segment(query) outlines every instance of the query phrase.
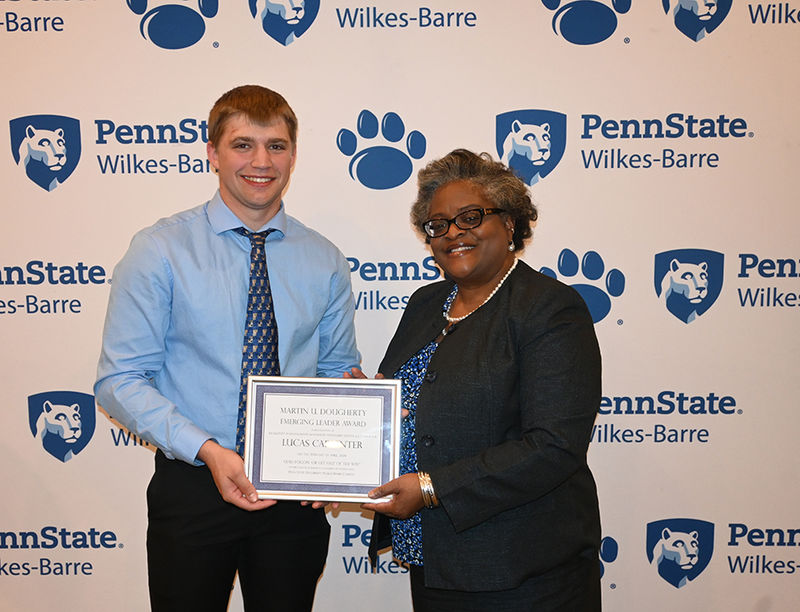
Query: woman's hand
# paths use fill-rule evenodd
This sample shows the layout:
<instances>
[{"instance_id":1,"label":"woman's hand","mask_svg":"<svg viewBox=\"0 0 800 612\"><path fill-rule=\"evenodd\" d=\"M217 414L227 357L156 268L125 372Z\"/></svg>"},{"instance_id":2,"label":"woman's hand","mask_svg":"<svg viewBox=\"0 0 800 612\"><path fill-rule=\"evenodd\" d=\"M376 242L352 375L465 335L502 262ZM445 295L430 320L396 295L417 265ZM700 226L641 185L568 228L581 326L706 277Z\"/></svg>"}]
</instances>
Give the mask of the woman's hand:
<instances>
[{"instance_id":1,"label":"woman's hand","mask_svg":"<svg viewBox=\"0 0 800 612\"><path fill-rule=\"evenodd\" d=\"M343 372L343 378L359 378L366 379L367 377L359 368L353 367L350 372ZM403 418L407 417L409 413L408 409L402 408L401 410L401 414ZM384 379L385 377L382 373L378 373L375 375L375 379Z\"/></svg>"},{"instance_id":2,"label":"woman's hand","mask_svg":"<svg viewBox=\"0 0 800 612\"><path fill-rule=\"evenodd\" d=\"M362 508L375 511L395 519L405 519L410 517L424 506L419 480L417 473L410 473L401 476L383 485L372 490L368 494L370 498L377 499L382 497L391 496L389 501L383 502L362 504Z\"/></svg>"}]
</instances>

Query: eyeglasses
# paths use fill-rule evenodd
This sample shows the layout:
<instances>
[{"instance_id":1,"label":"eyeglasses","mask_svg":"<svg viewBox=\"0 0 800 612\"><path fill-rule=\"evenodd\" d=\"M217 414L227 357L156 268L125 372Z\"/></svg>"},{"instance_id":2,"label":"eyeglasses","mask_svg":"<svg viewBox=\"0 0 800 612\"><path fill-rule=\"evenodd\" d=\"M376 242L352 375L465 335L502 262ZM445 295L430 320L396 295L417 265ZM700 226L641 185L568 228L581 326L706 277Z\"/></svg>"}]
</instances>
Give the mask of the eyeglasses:
<instances>
[{"instance_id":1,"label":"eyeglasses","mask_svg":"<svg viewBox=\"0 0 800 612\"><path fill-rule=\"evenodd\" d=\"M442 218L429 219L422 224L422 228L429 237L439 237L448 233L451 224L455 223L456 227L463 230L473 229L481 225L483 219L486 215L503 213L508 211L498 208L478 208L465 211L457 215L451 219L440 219Z\"/></svg>"}]
</instances>

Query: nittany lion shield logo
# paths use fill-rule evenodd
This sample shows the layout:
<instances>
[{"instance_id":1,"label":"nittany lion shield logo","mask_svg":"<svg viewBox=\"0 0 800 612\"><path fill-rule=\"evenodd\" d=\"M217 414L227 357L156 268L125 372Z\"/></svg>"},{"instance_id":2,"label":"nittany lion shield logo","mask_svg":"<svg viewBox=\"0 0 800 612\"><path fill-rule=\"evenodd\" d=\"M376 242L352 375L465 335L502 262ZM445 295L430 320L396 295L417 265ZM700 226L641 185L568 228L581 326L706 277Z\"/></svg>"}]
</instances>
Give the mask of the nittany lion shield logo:
<instances>
[{"instance_id":1,"label":"nittany lion shield logo","mask_svg":"<svg viewBox=\"0 0 800 612\"><path fill-rule=\"evenodd\" d=\"M23 168L29 179L47 191L52 191L72 174L80 159L81 151L80 124L78 120L66 116L50 115L32 115L14 119L9 122L12 154L16 163Z\"/></svg>"},{"instance_id":2,"label":"nittany lion shield logo","mask_svg":"<svg viewBox=\"0 0 800 612\"><path fill-rule=\"evenodd\" d=\"M678 249L655 254L654 276L655 290L669 312L685 323L690 323L703 314L714 304L720 294L723 282L724 255L714 251L699 249Z\"/></svg>"},{"instance_id":3,"label":"nittany lion shield logo","mask_svg":"<svg viewBox=\"0 0 800 612\"><path fill-rule=\"evenodd\" d=\"M63 462L67 462L87 446L95 430L95 397L84 393L68 391L50 391L29 396L28 401L29 421L30 429L34 437L50 455Z\"/></svg>"},{"instance_id":4,"label":"nittany lion shield logo","mask_svg":"<svg viewBox=\"0 0 800 612\"><path fill-rule=\"evenodd\" d=\"M685 518L675 518L652 522L647 525L646 542L646 552L649 562L665 581L677 588L681 588L694 579L707 567L713 555L714 541L714 524L705 521Z\"/></svg>"},{"instance_id":5,"label":"nittany lion shield logo","mask_svg":"<svg viewBox=\"0 0 800 612\"><path fill-rule=\"evenodd\" d=\"M319 0L249 0L249 4L251 15L260 22L263 29L266 34L281 44L287 46L305 33L316 19L320 6Z\"/></svg>"},{"instance_id":6,"label":"nittany lion shield logo","mask_svg":"<svg viewBox=\"0 0 800 612\"><path fill-rule=\"evenodd\" d=\"M528 109L508 112L496 116L496 143L498 155L503 163L507 164L527 185L533 185L540 179L546 177L557 165L563 156L566 144L566 115L552 111Z\"/></svg>"},{"instance_id":7,"label":"nittany lion shield logo","mask_svg":"<svg viewBox=\"0 0 800 612\"><path fill-rule=\"evenodd\" d=\"M672 14L676 28L685 35L696 42L712 32L720 25L727 16L731 8L732 0L662 0L663 9L667 15Z\"/></svg>"}]
</instances>

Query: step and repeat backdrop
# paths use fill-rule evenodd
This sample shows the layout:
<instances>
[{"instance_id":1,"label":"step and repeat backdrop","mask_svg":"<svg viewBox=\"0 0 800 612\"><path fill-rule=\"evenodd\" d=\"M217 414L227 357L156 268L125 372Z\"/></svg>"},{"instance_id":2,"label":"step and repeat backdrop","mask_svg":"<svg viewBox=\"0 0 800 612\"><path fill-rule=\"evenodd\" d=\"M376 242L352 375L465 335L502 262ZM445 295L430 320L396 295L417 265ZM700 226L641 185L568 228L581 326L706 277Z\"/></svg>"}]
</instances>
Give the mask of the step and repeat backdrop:
<instances>
[{"instance_id":1,"label":"step and repeat backdrop","mask_svg":"<svg viewBox=\"0 0 800 612\"><path fill-rule=\"evenodd\" d=\"M289 213L329 236L351 264L358 338L365 372L373 374L411 292L441 275L407 219L419 168L457 147L489 152L512 166L530 186L541 213L524 261L576 287L591 308L604 357L604 395L593 433L590 461L598 483L603 523L602 582L605 610L624 612L690 610L794 611L800 582L799 465L800 397L800 210L796 193L800 148L797 112L800 3L732 0L352 1L0 0L0 180L0 317L2 380L0 555L0 610L147 610L145 489L152 471L153 447L120 427L95 402L92 389L112 271L136 230L210 198L217 185L205 156L207 110L221 93L245 82L263 84L284 94L300 118L298 161L284 200ZM332 532L329 559L318 589L315 612L336 612L370 605L397 612L411 609L406 569L385 553L373 571L366 557L371 517L354 505L330 513ZM234 589L231 610L243 609Z\"/></svg>"}]
</instances>

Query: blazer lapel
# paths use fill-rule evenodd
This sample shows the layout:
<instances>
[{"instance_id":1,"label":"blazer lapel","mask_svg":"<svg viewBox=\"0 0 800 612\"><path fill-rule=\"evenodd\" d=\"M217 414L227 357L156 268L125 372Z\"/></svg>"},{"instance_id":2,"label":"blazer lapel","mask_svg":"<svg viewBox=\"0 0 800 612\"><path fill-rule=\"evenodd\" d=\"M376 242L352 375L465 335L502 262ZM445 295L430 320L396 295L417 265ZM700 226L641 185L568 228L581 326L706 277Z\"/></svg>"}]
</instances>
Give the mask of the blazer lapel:
<instances>
[{"instance_id":1,"label":"blazer lapel","mask_svg":"<svg viewBox=\"0 0 800 612\"><path fill-rule=\"evenodd\" d=\"M416 310L414 314L403 318L388 347L379 369L386 376L392 376L411 357L440 334L446 323L441 310L450 288L445 287L443 291L437 291L428 302Z\"/></svg>"}]
</instances>

